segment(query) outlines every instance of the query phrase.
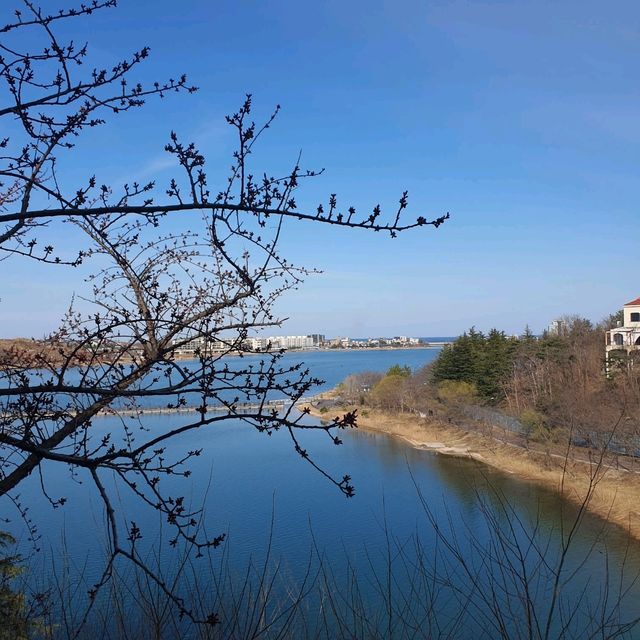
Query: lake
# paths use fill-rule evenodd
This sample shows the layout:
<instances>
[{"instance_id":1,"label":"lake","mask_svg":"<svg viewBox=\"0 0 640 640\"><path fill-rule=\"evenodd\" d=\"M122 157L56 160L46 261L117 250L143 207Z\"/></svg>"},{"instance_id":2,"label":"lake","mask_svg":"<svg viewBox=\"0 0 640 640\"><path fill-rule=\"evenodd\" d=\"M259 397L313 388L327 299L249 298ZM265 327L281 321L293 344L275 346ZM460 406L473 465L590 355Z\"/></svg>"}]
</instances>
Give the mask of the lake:
<instances>
[{"instance_id":1,"label":"lake","mask_svg":"<svg viewBox=\"0 0 640 640\"><path fill-rule=\"evenodd\" d=\"M470 461L414 449L394 438L358 431L344 432L344 444L336 447L324 433L304 433L303 443L318 464L332 475L353 477L356 495L349 500L296 453L286 433L262 434L237 421L188 433L173 442L171 455L203 447L203 455L191 461L192 477L164 482L196 505L204 504L203 526L209 536L227 533L221 547L202 559L192 558L187 566L201 580L200 597L210 598L222 618L220 637L248 637L252 624L266 626L271 618L281 620L259 637L276 637L283 620L277 618L278 607L306 580L313 588L290 622L290 637L590 637L595 625L606 629L597 637L611 637L620 623L639 615L640 591L636 579L640 571L640 546L622 531L586 514L572 534L577 510L554 493ZM20 488L21 500L38 527L42 549L31 561L38 574L35 582L51 575L52 562L68 565L68 579L75 587L81 572L79 598L103 568L102 550L106 539L103 508L83 471L73 473L47 464L42 477L51 497L67 497L67 505L53 510L40 491L40 479L35 476ZM395 363L417 369L433 359L438 351L321 351L287 355L286 360L303 359L329 389L354 371L384 371ZM115 496L120 523L135 521L143 536L138 545L140 554L170 573L182 555L168 546L170 532L153 511L105 473L102 479ZM265 599L265 588L242 592L243 577L251 563L256 569L251 580L259 580L265 563L268 575L276 577L270 603L257 613L255 605ZM145 417L145 426L152 430L174 428L185 416L170 414ZM13 513L7 528L20 537L20 549L30 549L24 530ZM113 417L96 420L93 429L107 432L117 426ZM234 609L242 608L247 621L232 621ZM217 601L215 580L225 580ZM632 627L624 637L638 637Z\"/></svg>"}]
</instances>

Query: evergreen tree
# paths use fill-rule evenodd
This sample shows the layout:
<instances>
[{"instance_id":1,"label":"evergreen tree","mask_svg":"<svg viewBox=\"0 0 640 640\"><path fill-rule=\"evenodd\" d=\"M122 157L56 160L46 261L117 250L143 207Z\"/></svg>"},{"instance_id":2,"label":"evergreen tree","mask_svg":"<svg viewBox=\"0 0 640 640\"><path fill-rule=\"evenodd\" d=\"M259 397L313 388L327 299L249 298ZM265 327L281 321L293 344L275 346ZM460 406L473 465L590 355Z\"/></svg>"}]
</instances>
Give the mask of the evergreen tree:
<instances>
[{"instance_id":1,"label":"evergreen tree","mask_svg":"<svg viewBox=\"0 0 640 640\"><path fill-rule=\"evenodd\" d=\"M392 376L407 377L411 376L411 368L408 366L401 366L398 364L394 364L396 365L391 366L387 372L386 371L386 376Z\"/></svg>"},{"instance_id":2,"label":"evergreen tree","mask_svg":"<svg viewBox=\"0 0 640 640\"><path fill-rule=\"evenodd\" d=\"M437 384L446 380L468 383L474 385L483 399L492 402L500 400L502 396L501 384L511 368L518 344L516 340L507 337L504 332L492 329L487 336L473 327L455 341L452 345L441 352L433 367L433 379Z\"/></svg>"}]
</instances>

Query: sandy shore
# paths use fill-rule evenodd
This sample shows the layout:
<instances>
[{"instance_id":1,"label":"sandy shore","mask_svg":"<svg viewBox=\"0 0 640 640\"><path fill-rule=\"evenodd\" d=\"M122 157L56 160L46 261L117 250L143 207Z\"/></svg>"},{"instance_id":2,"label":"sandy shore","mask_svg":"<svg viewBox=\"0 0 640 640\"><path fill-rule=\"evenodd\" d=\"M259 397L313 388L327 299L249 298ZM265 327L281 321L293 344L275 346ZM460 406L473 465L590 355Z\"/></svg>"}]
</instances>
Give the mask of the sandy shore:
<instances>
[{"instance_id":1,"label":"sandy shore","mask_svg":"<svg viewBox=\"0 0 640 640\"><path fill-rule=\"evenodd\" d=\"M600 460L586 449L576 448L571 451L568 458L562 447L545 447L541 445L525 447L501 439L499 430L469 431L433 418L423 419L411 414L389 414L369 409L358 411L358 425L360 429L400 438L414 448L432 451L438 454L468 458L495 469L544 486L558 492L577 505L581 505L591 490L587 506L589 511L623 528L633 537L640 540L640 463L611 456ZM343 411L333 409L328 413L322 413L312 407L312 415L325 419Z\"/></svg>"}]
</instances>

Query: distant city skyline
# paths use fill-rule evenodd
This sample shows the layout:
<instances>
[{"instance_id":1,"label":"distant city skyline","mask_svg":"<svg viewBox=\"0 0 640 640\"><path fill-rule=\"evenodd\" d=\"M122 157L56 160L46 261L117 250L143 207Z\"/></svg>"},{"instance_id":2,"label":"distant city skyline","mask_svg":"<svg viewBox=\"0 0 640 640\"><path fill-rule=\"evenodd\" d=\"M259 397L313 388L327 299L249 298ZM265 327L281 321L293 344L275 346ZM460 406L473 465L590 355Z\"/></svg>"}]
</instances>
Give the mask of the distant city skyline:
<instances>
[{"instance_id":1,"label":"distant city skyline","mask_svg":"<svg viewBox=\"0 0 640 640\"><path fill-rule=\"evenodd\" d=\"M300 209L311 211L335 191L340 205L367 211L377 204L392 212L404 188L409 190L408 217L434 217L450 211L452 218L438 230L420 229L391 239L383 235L293 223L282 231L281 254L295 264L323 270L276 303L284 334L324 331L327 335L369 336L396 333L415 336L457 335L472 326L520 334L527 324L537 334L562 314L576 314L598 321L640 295L638 233L640 90L636 77L640 62L640 3L623 0L612 7L596 0L530 3L523 0L431 3L405 0L392 4L380 0L310 3L209 2L195 0L183 6L168 0L125 2L93 19L88 49L107 66L143 45L151 46L150 60L141 66L140 77L149 81L186 72L201 91L192 96L167 96L88 132L58 167L60 181L76 187L94 173L100 184L158 179L159 199L173 172L162 149L172 128L197 143L205 154L212 193L223 185L235 141L223 118L239 106L246 92L253 92L256 122L264 118L277 103L284 108L253 157L259 168L278 174L288 171L301 149L303 166L327 171L303 186L297 199ZM55 328L75 292L77 307L91 261L77 269L45 266L14 258L4 263L11 276L0 283L0 334L4 337L41 337ZM72 253L68 227L52 225L46 241ZM183 222L171 220L166 225L171 231Z\"/></svg>"},{"instance_id":2,"label":"distant city skyline","mask_svg":"<svg viewBox=\"0 0 640 640\"><path fill-rule=\"evenodd\" d=\"M249 351L258 352L268 351L306 349L351 348L355 349L376 347L389 348L387 347L404 348L429 346L429 342L420 337L399 336L387 337L328 337L322 334L280 336L268 335L248 336L242 340L243 348ZM191 356L200 352L215 351L226 352L230 349L237 349L237 336L231 335L227 338L221 335L214 339L204 336L185 336L174 339L173 343L175 356ZM442 346L453 341L448 338L436 338L432 346Z\"/></svg>"}]
</instances>

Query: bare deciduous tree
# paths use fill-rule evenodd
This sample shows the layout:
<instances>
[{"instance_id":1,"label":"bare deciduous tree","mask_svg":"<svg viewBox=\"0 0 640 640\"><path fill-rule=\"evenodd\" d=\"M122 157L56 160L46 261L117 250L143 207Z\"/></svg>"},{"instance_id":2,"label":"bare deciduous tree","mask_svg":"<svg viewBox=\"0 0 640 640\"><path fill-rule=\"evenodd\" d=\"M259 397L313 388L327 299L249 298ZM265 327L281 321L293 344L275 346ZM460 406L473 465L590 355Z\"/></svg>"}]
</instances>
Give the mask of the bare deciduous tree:
<instances>
[{"instance_id":1,"label":"bare deciduous tree","mask_svg":"<svg viewBox=\"0 0 640 640\"><path fill-rule=\"evenodd\" d=\"M276 176L249 163L253 147L272 124L279 108L260 127L251 120L251 96L227 121L238 140L231 171L222 187L210 187L204 157L193 143L183 143L173 131L165 148L181 171L163 190L153 182L108 187L90 174L82 185L70 185L60 177L59 164L73 157L75 140L87 130L143 106L149 98L197 91L184 77L142 85L135 77L150 51L145 47L107 68L91 68L87 47L57 38L58 23L80 21L115 5L115 0L100 0L48 14L30 0L23 0L8 24L0 29L0 75L3 85L0 112L8 134L0 140L0 252L4 260L31 259L62 269L93 267L81 306L72 304L60 327L35 348L18 344L2 353L0 370L0 495L8 496L46 461L85 470L104 504L109 531L111 556L95 590L108 580L118 556L148 571L135 549L140 530L134 523L123 531L104 481L105 471L113 474L135 495L164 514L173 528L172 545L182 542L200 549L220 544L222 536L200 539L193 532L199 515L186 507L184 497L163 490L162 476L189 476L188 463L200 450L176 458L167 447L172 438L184 432L239 418L262 432L286 431L296 451L348 496L354 492L349 477L332 478L303 449L296 434L301 429L320 429L338 445L337 431L357 424L353 412L326 425L308 423L291 407L318 383L302 365L283 366L280 352L267 352L256 365L224 357L248 352L248 333L280 324L272 309L274 302L303 279L306 269L292 265L277 250L283 224L298 221L395 234L414 227L442 225L448 214L431 219L421 216L405 223L406 192L392 214L386 217L379 206L361 216L352 206L343 210L334 194L312 211L299 209L295 197L302 181L318 175L295 164L287 175ZM143 429L139 412L146 402L171 408L195 407L178 428L150 433ZM71 256L48 240L59 224L67 225L83 240ZM119 429L97 435L93 420L107 412L117 418ZM200 341L193 361L186 363L175 358L176 351L192 340ZM275 396L291 401L282 412L268 405ZM175 598L182 614L191 614L187 604ZM166 225L168 216L183 216L178 224ZM51 496L52 505L62 505L64 497Z\"/></svg>"}]
</instances>

